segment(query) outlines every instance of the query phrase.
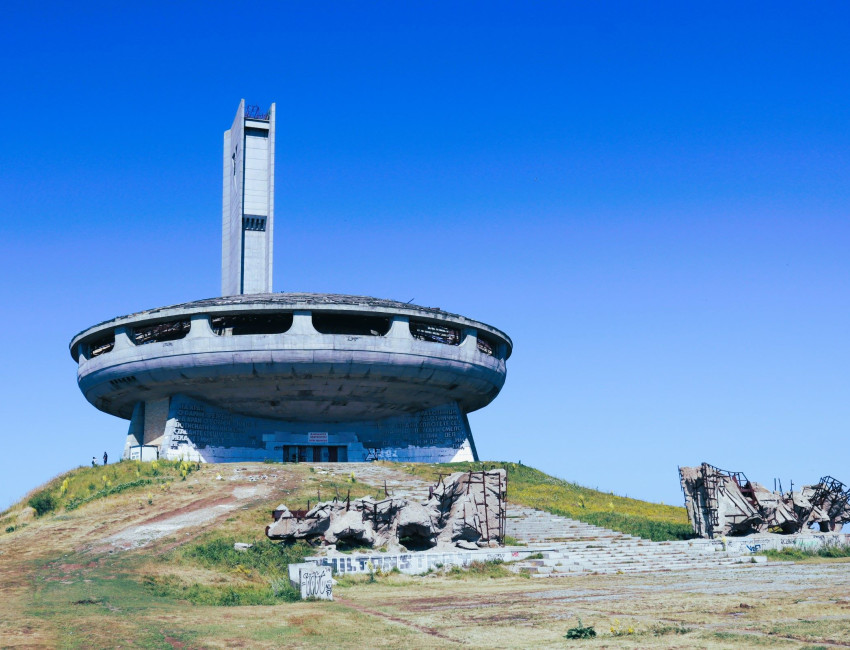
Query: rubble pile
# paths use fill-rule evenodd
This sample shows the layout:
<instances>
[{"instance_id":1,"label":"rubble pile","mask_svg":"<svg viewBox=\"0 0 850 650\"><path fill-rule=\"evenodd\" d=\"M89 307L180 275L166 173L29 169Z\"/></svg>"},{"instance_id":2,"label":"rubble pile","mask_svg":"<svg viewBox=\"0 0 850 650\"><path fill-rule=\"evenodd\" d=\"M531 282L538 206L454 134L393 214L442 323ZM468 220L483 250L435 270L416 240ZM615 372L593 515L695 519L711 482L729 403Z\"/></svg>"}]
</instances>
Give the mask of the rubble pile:
<instances>
[{"instance_id":1,"label":"rubble pile","mask_svg":"<svg viewBox=\"0 0 850 650\"><path fill-rule=\"evenodd\" d=\"M743 473L722 470L705 462L698 467L679 467L680 481L685 497L685 506L695 533L701 537L713 538L719 536L771 532L788 534L807 531L816 524L820 532L839 532L844 523L850 522L850 490L839 481L829 476L821 478L818 484L806 486L799 490L788 493L772 491L757 483L749 481Z\"/></svg>"},{"instance_id":2,"label":"rubble pile","mask_svg":"<svg viewBox=\"0 0 850 650\"><path fill-rule=\"evenodd\" d=\"M474 548L503 544L507 479L504 469L487 471L456 473L444 478L431 487L426 501L416 502L403 498L388 497L381 500L365 497L354 500L337 498L317 504L305 513L293 513L283 504L274 510L274 522L265 529L269 539L288 541L302 539L325 545L363 546L393 550L418 550L453 545L462 548Z\"/></svg>"}]
</instances>

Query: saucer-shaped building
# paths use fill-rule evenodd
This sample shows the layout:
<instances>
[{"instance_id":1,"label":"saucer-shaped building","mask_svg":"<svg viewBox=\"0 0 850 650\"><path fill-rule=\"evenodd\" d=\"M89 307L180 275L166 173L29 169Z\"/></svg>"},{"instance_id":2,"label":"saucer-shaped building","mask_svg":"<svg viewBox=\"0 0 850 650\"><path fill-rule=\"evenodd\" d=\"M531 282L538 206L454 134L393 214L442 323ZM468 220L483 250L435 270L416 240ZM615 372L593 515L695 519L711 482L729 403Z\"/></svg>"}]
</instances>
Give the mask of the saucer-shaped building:
<instances>
[{"instance_id":1,"label":"saucer-shaped building","mask_svg":"<svg viewBox=\"0 0 850 650\"><path fill-rule=\"evenodd\" d=\"M492 326L438 309L361 296L271 292L274 164L274 104L267 113L246 109L242 101L231 129L225 133L222 286L225 296L139 312L90 327L74 337L69 348L78 365L78 383L87 400L102 411L131 420L124 453L125 458L181 458L213 462L259 460L343 462L375 459L440 462L478 459L466 414L492 402L504 383L512 343L507 335Z\"/></svg>"}]
</instances>

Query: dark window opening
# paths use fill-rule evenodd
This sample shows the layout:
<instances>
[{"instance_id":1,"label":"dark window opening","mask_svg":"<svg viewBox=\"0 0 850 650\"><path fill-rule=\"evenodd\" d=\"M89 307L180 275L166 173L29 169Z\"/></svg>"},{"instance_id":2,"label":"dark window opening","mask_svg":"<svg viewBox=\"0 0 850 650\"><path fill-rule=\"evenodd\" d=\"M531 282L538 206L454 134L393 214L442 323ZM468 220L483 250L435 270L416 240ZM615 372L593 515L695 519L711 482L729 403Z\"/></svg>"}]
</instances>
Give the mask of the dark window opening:
<instances>
[{"instance_id":1,"label":"dark window opening","mask_svg":"<svg viewBox=\"0 0 850 650\"><path fill-rule=\"evenodd\" d=\"M411 320L410 323L410 330L413 337L419 340L442 343L449 345L460 345L461 331L456 328L440 324Z\"/></svg>"},{"instance_id":2,"label":"dark window opening","mask_svg":"<svg viewBox=\"0 0 850 650\"><path fill-rule=\"evenodd\" d=\"M498 344L493 340L486 336L479 330L477 340L477 347L479 351L489 356L496 356L496 352L498 348Z\"/></svg>"},{"instance_id":3,"label":"dark window opening","mask_svg":"<svg viewBox=\"0 0 850 650\"><path fill-rule=\"evenodd\" d=\"M110 384L115 388L120 388L127 385L133 384L137 382L137 378L134 376L128 376L110 380Z\"/></svg>"},{"instance_id":4,"label":"dark window opening","mask_svg":"<svg viewBox=\"0 0 850 650\"><path fill-rule=\"evenodd\" d=\"M242 220L243 224L243 230L250 231L266 231L266 217L258 215L245 215Z\"/></svg>"},{"instance_id":5,"label":"dark window opening","mask_svg":"<svg viewBox=\"0 0 850 650\"><path fill-rule=\"evenodd\" d=\"M94 340L89 344L90 354L91 357L95 357L109 352L113 350L115 343L114 331L111 331Z\"/></svg>"},{"instance_id":6,"label":"dark window opening","mask_svg":"<svg viewBox=\"0 0 850 650\"><path fill-rule=\"evenodd\" d=\"M316 330L323 334L342 334L370 336L383 336L387 334L390 328L390 318L386 317L339 314L330 314L314 312L312 316L312 322Z\"/></svg>"},{"instance_id":7,"label":"dark window opening","mask_svg":"<svg viewBox=\"0 0 850 650\"><path fill-rule=\"evenodd\" d=\"M266 315L240 315L213 317L211 321L211 326L216 335L223 336L232 336L266 334L283 334L291 328L293 321L292 313L273 313Z\"/></svg>"},{"instance_id":8,"label":"dark window opening","mask_svg":"<svg viewBox=\"0 0 850 650\"><path fill-rule=\"evenodd\" d=\"M134 328L132 335L135 344L140 345L157 342L173 341L184 338L190 330L190 319L181 319L148 326Z\"/></svg>"}]
</instances>

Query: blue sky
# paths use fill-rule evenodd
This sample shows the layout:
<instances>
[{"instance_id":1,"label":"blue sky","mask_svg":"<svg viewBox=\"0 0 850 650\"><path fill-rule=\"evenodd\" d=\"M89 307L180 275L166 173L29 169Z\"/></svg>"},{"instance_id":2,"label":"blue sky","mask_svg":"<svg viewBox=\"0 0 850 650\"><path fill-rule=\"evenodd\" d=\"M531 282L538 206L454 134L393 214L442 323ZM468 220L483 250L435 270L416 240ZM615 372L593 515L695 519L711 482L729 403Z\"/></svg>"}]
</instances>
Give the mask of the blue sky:
<instances>
[{"instance_id":1,"label":"blue sky","mask_svg":"<svg viewBox=\"0 0 850 650\"><path fill-rule=\"evenodd\" d=\"M98 321L147 308L219 294L221 140L240 100L278 107L275 290L366 294L440 307L496 325L516 343L502 395L470 419L482 458L521 461L588 486L667 503L681 503L676 466L709 461L771 486L774 476L800 484L830 473L849 484L850 157L848 5L837 3L636 3L352 2L61 4L46 2L7 6L0 29L0 141L5 156L0 177L0 237L3 451L0 455L0 508L43 481L104 452L119 458L127 423L94 410L80 395L67 345L74 333Z\"/></svg>"}]
</instances>

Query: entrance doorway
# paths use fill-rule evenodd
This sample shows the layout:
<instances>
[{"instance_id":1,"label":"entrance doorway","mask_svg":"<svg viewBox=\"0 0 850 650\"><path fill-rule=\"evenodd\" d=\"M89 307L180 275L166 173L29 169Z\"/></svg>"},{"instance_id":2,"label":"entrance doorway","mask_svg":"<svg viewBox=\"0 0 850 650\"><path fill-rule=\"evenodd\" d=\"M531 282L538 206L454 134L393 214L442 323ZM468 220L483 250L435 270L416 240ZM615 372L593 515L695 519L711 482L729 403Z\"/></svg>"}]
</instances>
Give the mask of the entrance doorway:
<instances>
[{"instance_id":1,"label":"entrance doorway","mask_svg":"<svg viewBox=\"0 0 850 650\"><path fill-rule=\"evenodd\" d=\"M347 446L321 445L283 445L283 462L347 462Z\"/></svg>"}]
</instances>

